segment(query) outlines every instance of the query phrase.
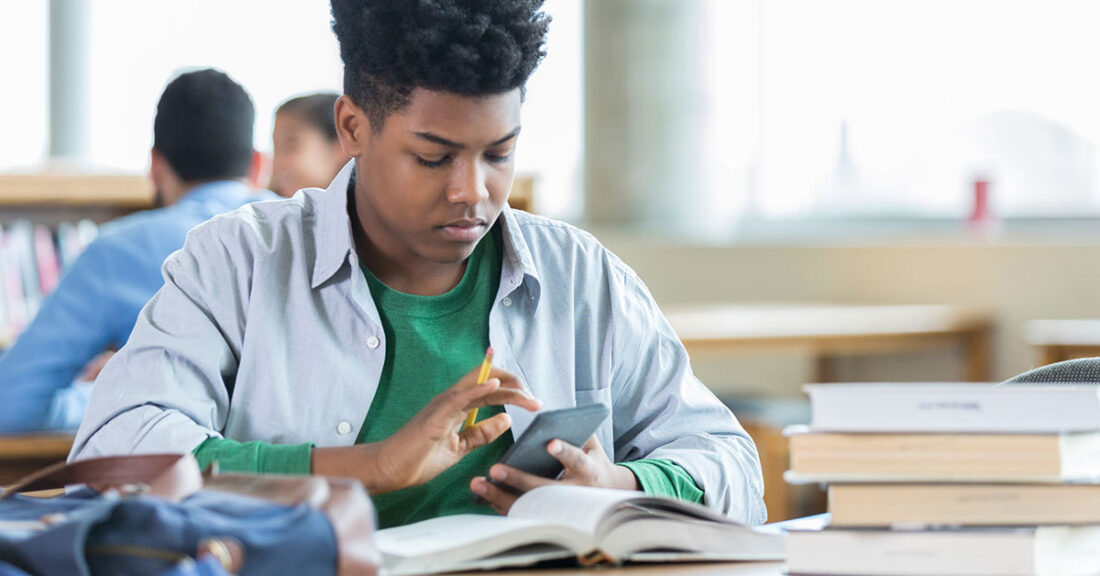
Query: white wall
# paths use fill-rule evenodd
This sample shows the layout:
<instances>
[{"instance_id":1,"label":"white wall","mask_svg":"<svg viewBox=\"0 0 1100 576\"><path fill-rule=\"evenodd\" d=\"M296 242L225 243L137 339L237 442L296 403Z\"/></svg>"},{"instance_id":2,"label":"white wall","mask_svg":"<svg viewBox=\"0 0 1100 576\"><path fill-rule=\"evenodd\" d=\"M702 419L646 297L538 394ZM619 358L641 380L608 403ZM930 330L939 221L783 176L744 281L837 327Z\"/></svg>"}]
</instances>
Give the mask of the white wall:
<instances>
[{"instance_id":1,"label":"white wall","mask_svg":"<svg viewBox=\"0 0 1100 576\"><path fill-rule=\"evenodd\" d=\"M986 305L996 312L991 375L999 380L1031 368L1036 355L1023 339L1023 324L1030 319L1100 317L1100 244L993 244L957 243L940 245L858 246L699 246L596 231L603 242L637 270L661 305L723 301L746 302L778 301L887 304L930 303ZM719 392L789 396L798 394L798 385L812 378L812 365L805 355L790 352L739 357L723 363L700 358L693 363L701 378ZM961 359L957 353L945 350L846 362L839 366L839 377L854 380L948 380L960 378Z\"/></svg>"}]
</instances>

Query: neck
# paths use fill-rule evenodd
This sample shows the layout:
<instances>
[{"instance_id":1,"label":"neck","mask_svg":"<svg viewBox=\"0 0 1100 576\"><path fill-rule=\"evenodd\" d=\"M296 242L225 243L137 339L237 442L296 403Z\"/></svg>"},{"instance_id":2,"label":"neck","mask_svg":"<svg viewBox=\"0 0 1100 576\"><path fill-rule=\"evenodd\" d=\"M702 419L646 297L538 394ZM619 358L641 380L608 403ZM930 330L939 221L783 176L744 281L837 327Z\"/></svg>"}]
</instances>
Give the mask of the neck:
<instances>
[{"instance_id":1,"label":"neck","mask_svg":"<svg viewBox=\"0 0 1100 576\"><path fill-rule=\"evenodd\" d=\"M186 182L176 182L163 185L160 191L160 204L166 206L174 204L197 187L213 182L230 181L248 184L245 179L240 179L224 178L226 179L209 180Z\"/></svg>"},{"instance_id":2,"label":"neck","mask_svg":"<svg viewBox=\"0 0 1100 576\"><path fill-rule=\"evenodd\" d=\"M427 262L399 246L386 246L377 242L367 233L364 223L368 223L372 226L382 226L371 220L369 213L355 202L355 194L349 191L348 197L349 215L352 219L353 237L357 254L360 260L382 283L393 289L406 294L425 296L433 296L446 293L459 284L465 271L468 259L453 263Z\"/></svg>"}]
</instances>

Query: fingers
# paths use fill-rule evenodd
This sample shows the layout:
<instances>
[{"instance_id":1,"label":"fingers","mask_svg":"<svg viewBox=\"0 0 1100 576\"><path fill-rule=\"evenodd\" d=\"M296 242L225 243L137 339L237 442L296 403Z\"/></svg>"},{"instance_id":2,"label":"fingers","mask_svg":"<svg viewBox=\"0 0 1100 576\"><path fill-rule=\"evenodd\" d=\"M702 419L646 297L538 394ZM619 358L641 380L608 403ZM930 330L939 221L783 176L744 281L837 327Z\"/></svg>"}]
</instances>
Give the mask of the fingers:
<instances>
[{"instance_id":1,"label":"fingers","mask_svg":"<svg viewBox=\"0 0 1100 576\"><path fill-rule=\"evenodd\" d=\"M511 425L511 419L507 413L501 413L477 423L474 427L463 429L459 434L460 438L465 444L465 452L467 453L477 448L491 443L507 431Z\"/></svg>"},{"instance_id":2,"label":"fingers","mask_svg":"<svg viewBox=\"0 0 1100 576\"><path fill-rule=\"evenodd\" d=\"M521 388L519 380L514 374L498 368L494 367L490 371L488 378L491 379L495 378L502 383L502 387L509 388ZM476 386L478 377L480 374L481 365L479 364L468 372L456 383L455 388L468 388Z\"/></svg>"},{"instance_id":3,"label":"fingers","mask_svg":"<svg viewBox=\"0 0 1100 576\"><path fill-rule=\"evenodd\" d=\"M503 464L496 464L491 467L489 475L496 483L505 485L520 493L523 493L543 485L555 483L555 480L545 478L531 474Z\"/></svg>"},{"instance_id":4,"label":"fingers","mask_svg":"<svg viewBox=\"0 0 1100 576\"><path fill-rule=\"evenodd\" d=\"M553 439L547 445L547 451L563 465L565 469L563 476L584 476L590 464L589 459L585 450L571 445L558 439ZM594 441L594 437L586 443L586 448Z\"/></svg>"},{"instance_id":5,"label":"fingers","mask_svg":"<svg viewBox=\"0 0 1100 576\"><path fill-rule=\"evenodd\" d=\"M476 477L471 482L470 486L472 491L490 505L497 512L502 515L506 515L518 497L519 496L491 483L484 477Z\"/></svg>"},{"instance_id":6,"label":"fingers","mask_svg":"<svg viewBox=\"0 0 1100 576\"><path fill-rule=\"evenodd\" d=\"M482 385L458 390L455 393L455 400L456 410L467 411L473 408L491 405L515 405L530 411L537 411L541 405L538 400L530 396L520 388L503 388L500 380L496 378L491 378Z\"/></svg>"}]
</instances>

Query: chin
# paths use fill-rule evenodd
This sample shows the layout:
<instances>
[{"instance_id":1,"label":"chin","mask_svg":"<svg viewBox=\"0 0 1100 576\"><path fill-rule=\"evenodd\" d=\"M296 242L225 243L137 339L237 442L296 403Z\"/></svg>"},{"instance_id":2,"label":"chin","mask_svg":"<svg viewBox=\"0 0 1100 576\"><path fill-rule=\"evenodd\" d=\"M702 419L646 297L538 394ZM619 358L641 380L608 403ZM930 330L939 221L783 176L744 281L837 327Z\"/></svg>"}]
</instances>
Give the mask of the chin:
<instances>
[{"instance_id":1,"label":"chin","mask_svg":"<svg viewBox=\"0 0 1100 576\"><path fill-rule=\"evenodd\" d=\"M454 264L463 262L471 256L478 243L472 243L470 244L451 244L446 246L438 247L431 251L429 259L441 264Z\"/></svg>"}]
</instances>

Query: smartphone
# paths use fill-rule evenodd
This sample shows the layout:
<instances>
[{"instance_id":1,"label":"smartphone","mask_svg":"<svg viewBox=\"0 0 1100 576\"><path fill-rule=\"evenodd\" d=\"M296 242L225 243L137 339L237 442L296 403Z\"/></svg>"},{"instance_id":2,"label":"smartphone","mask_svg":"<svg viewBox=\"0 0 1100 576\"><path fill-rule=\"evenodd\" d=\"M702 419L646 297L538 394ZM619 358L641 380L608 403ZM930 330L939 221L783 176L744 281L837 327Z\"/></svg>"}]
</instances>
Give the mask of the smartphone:
<instances>
[{"instance_id":1,"label":"smartphone","mask_svg":"<svg viewBox=\"0 0 1100 576\"><path fill-rule=\"evenodd\" d=\"M610 414L610 408L604 404L590 404L578 407L542 412L538 414L524 433L518 438L501 459L499 463L539 476L554 479L564 470L562 464L547 451L547 444L554 439L558 439L578 447L583 446ZM481 502L480 497L475 497L475 501Z\"/></svg>"}]
</instances>

